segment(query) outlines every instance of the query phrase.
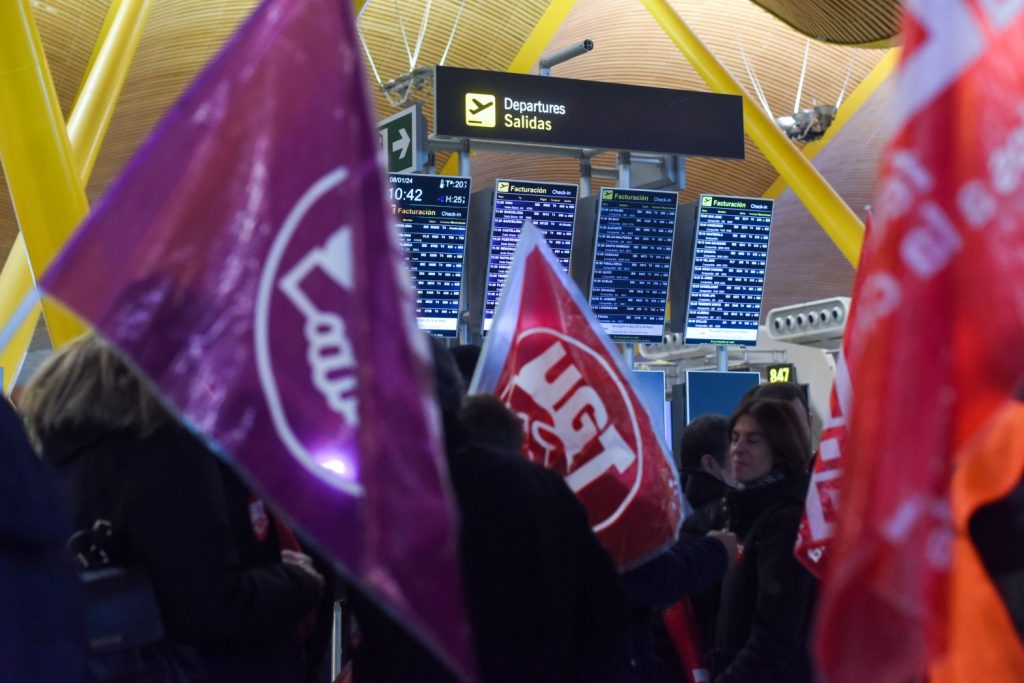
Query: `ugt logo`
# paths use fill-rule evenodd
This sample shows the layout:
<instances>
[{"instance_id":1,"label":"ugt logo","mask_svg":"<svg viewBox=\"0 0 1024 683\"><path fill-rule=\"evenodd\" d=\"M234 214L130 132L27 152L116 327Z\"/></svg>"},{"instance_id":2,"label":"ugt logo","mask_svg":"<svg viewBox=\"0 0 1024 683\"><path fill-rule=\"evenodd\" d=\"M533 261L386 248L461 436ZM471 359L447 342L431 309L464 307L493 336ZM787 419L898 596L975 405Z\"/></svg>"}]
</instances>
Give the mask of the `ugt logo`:
<instances>
[{"instance_id":1,"label":"ugt logo","mask_svg":"<svg viewBox=\"0 0 1024 683\"><path fill-rule=\"evenodd\" d=\"M346 318L353 305L353 230L346 224L339 225L337 217L345 215L346 200L340 191L349 175L347 169L341 166L318 180L293 205L271 247L262 271L256 309L255 342L258 372L275 431L289 453L316 477L355 496L362 493L356 475L356 432L359 422L355 352Z\"/></svg>"},{"instance_id":2,"label":"ugt logo","mask_svg":"<svg viewBox=\"0 0 1024 683\"><path fill-rule=\"evenodd\" d=\"M636 495L641 482L643 446L635 408L617 370L598 352L568 335L548 328L532 328L521 333L513 345L513 355L530 359L516 369L500 391L502 400L524 420L527 457L562 474L570 488L586 503L595 532L614 523Z\"/></svg>"}]
</instances>

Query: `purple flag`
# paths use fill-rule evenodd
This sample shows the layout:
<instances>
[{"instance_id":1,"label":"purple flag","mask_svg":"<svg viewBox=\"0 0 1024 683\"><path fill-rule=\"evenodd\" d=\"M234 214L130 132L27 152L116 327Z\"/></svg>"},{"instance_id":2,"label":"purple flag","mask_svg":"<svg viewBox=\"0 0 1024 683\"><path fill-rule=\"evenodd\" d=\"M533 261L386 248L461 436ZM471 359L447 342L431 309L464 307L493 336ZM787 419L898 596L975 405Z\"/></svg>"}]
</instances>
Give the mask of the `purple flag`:
<instances>
[{"instance_id":1,"label":"purple flag","mask_svg":"<svg viewBox=\"0 0 1024 683\"><path fill-rule=\"evenodd\" d=\"M476 678L458 571L456 532L430 373L429 348L416 326L414 292L384 197L384 178L377 162L377 142L347 0L267 0L181 99L47 273L42 287L88 320L134 362L187 421L347 572L467 681Z\"/></svg>"}]
</instances>

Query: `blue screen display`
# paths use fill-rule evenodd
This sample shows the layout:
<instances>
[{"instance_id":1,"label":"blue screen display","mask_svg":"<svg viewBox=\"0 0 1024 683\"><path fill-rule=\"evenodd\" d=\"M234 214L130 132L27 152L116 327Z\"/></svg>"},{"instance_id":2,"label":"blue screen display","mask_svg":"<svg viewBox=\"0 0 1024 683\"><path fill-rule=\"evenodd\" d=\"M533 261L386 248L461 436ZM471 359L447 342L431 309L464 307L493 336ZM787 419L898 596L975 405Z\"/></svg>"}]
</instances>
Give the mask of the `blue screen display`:
<instances>
[{"instance_id":1,"label":"blue screen display","mask_svg":"<svg viewBox=\"0 0 1024 683\"><path fill-rule=\"evenodd\" d=\"M763 294L774 200L707 195L699 197L689 298L686 315L684 344L756 345Z\"/></svg>"},{"instance_id":2,"label":"blue screen display","mask_svg":"<svg viewBox=\"0 0 1024 683\"><path fill-rule=\"evenodd\" d=\"M687 370L686 375L686 418L687 424L700 415L715 413L728 416L736 409L741 398L746 391L760 382L760 375L756 372L732 372Z\"/></svg>"}]
</instances>

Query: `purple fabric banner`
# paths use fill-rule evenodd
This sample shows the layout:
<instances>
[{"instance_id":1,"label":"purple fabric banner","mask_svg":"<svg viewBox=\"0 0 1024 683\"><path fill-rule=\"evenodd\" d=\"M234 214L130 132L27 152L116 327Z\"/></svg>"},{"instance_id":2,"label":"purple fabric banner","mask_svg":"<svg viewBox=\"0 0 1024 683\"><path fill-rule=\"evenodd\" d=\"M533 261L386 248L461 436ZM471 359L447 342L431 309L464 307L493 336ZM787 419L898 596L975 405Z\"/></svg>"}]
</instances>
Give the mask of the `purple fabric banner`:
<instances>
[{"instance_id":1,"label":"purple fabric banner","mask_svg":"<svg viewBox=\"0 0 1024 683\"><path fill-rule=\"evenodd\" d=\"M373 121L348 2L341 0L267 0L180 100L48 272L41 286L91 323L133 361L186 420L347 572L426 642L466 681L476 679L458 569L457 537L431 381L428 345L417 328L411 282L385 200Z\"/></svg>"}]
</instances>

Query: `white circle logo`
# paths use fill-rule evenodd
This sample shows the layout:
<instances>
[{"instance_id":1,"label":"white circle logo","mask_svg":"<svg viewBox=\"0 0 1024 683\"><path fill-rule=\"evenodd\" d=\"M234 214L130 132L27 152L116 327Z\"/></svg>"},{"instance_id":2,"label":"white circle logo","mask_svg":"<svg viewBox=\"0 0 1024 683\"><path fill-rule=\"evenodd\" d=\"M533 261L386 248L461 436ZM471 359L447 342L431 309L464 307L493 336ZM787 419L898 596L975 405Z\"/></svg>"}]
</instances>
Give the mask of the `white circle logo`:
<instances>
[{"instance_id":1,"label":"white circle logo","mask_svg":"<svg viewBox=\"0 0 1024 683\"><path fill-rule=\"evenodd\" d=\"M275 431L290 454L317 478L353 496L364 493L358 479L356 440L359 417L355 352L345 317L353 292L352 230L345 224L338 226L335 217L345 215L345 200L338 191L349 177L348 168L338 167L314 182L292 207L275 238L262 269L256 305L254 333L258 373Z\"/></svg>"}]
</instances>

